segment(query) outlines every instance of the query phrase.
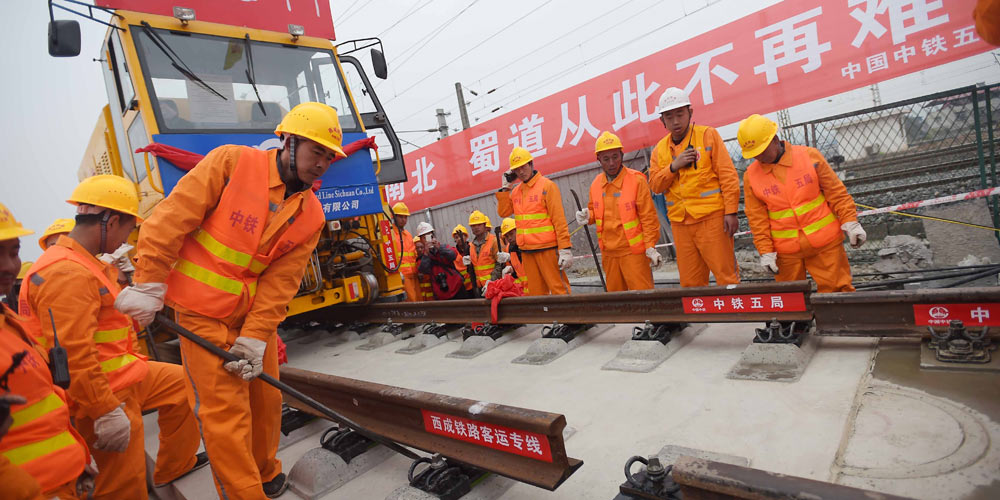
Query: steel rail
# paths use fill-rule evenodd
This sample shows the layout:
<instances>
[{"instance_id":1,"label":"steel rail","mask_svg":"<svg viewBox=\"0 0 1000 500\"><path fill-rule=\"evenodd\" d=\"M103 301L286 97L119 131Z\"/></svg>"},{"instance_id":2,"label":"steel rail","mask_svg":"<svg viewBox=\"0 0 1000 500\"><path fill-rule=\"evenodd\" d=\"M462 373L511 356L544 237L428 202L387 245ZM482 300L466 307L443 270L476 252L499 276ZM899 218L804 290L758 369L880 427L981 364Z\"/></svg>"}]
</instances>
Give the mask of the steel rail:
<instances>
[{"instance_id":1,"label":"steel rail","mask_svg":"<svg viewBox=\"0 0 1000 500\"><path fill-rule=\"evenodd\" d=\"M809 321L814 316L808 305L812 285L808 280L777 283L752 283L718 287L706 287L659 289L638 291L515 297L503 299L498 306L498 324L552 324L642 323L647 320L656 323L764 322L775 318L782 321ZM298 315L297 320L322 323L359 321L373 323L419 323L434 322L456 324L479 322L490 322L490 302L482 298L450 301L377 304L361 307L341 307L325 308ZM743 312L710 313L685 313L685 298L697 297L706 300L721 298L728 302L732 297L764 294L801 294L805 307L796 311L755 312L748 299L743 301Z\"/></svg>"},{"instance_id":2,"label":"steel rail","mask_svg":"<svg viewBox=\"0 0 1000 500\"><path fill-rule=\"evenodd\" d=\"M926 323L917 322L915 308L922 305L938 305L946 308L950 304L977 304L1000 303L1000 287L983 287L978 288L944 289L923 289L892 291L863 291L843 293L811 294L810 299L816 322L817 335L842 336L915 337L929 336ZM965 326L977 326L967 322Z\"/></svg>"},{"instance_id":3,"label":"steel rail","mask_svg":"<svg viewBox=\"0 0 1000 500\"><path fill-rule=\"evenodd\" d=\"M349 418L371 432L411 447L438 454L453 460L549 490L554 490L584 463L567 456L562 434L567 422L563 415L483 402L356 380L287 367L280 369L281 380ZM520 436L534 435L547 443L550 459L543 459L533 453L517 454L516 448L498 449L469 438L464 439L454 432L449 434L444 427L436 433L432 420L434 414L441 420L448 418L463 422L463 428L471 422L489 427L506 429L509 443L513 443L512 430ZM318 416L324 416L286 393L285 401L295 407ZM526 441L519 446L527 447Z\"/></svg>"}]
</instances>

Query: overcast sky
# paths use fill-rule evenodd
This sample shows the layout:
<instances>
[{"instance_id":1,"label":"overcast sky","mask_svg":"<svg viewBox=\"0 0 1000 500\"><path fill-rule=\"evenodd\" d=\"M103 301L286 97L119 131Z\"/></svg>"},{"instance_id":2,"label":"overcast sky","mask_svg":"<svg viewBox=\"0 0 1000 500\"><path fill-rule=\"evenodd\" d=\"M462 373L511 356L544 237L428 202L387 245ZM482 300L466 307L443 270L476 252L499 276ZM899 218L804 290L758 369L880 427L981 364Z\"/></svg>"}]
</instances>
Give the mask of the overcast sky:
<instances>
[{"instance_id":1,"label":"overcast sky","mask_svg":"<svg viewBox=\"0 0 1000 500\"><path fill-rule=\"evenodd\" d=\"M375 36L382 38L389 69L389 80L377 81L376 89L396 130L436 128L435 108L445 108L451 128L460 126L454 82L480 93L480 98L467 93L471 121L486 120L774 4L778 0L622 0L617 2L585 0L333 0L331 4L338 41ZM4 0L9 21L0 34L4 77L0 79L2 126L0 147L7 152L0 198L25 225L39 233L56 218L72 216L72 208L64 202L78 181L75 175L101 108L107 103L102 75L95 61L107 28L80 18L83 51L80 57L59 59L48 57L46 45L47 8L44 0ZM881 85L883 103L979 82L1000 82L1000 63L989 53ZM863 90L829 98L822 109L843 111L871 106L870 92ZM817 117L818 107L805 105L791 110L793 122ZM437 133L402 133L400 137L418 146L434 141ZM32 260L41 252L31 237L23 243L22 258ZM57 12L57 18L69 19L71 15ZM724 138L734 134L723 129Z\"/></svg>"}]
</instances>

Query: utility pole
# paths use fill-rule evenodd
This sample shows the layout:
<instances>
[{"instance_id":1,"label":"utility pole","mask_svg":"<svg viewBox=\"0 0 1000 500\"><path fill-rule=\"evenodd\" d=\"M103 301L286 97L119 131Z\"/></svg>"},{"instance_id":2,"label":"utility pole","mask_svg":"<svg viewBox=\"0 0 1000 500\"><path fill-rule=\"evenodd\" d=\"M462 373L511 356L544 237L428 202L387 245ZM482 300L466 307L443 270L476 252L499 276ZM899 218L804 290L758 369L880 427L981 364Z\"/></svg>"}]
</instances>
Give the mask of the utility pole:
<instances>
[{"instance_id":1,"label":"utility pole","mask_svg":"<svg viewBox=\"0 0 1000 500\"><path fill-rule=\"evenodd\" d=\"M880 90L877 83L870 86L870 90L872 94L872 100L874 106L881 106L882 102L880 94Z\"/></svg>"},{"instance_id":2,"label":"utility pole","mask_svg":"<svg viewBox=\"0 0 1000 500\"><path fill-rule=\"evenodd\" d=\"M448 136L448 126L446 121L446 117L451 113L445 113L443 108L436 109L436 114L438 121L438 130L442 139Z\"/></svg>"},{"instance_id":3,"label":"utility pole","mask_svg":"<svg viewBox=\"0 0 1000 500\"><path fill-rule=\"evenodd\" d=\"M462 125L464 130L468 129L470 126L466 105L464 98L462 86L460 82L456 82L455 85L459 108Z\"/></svg>"}]
</instances>

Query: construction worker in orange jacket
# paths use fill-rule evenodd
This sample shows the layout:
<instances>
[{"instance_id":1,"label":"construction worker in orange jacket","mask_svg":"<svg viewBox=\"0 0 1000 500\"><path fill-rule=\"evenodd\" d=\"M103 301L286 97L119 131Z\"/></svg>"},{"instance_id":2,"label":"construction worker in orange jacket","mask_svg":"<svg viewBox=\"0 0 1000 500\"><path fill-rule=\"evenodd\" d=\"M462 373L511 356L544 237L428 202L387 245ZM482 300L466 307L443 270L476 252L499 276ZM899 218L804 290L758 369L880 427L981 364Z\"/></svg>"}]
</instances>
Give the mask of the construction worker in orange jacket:
<instances>
[{"instance_id":1,"label":"construction worker in orange jacket","mask_svg":"<svg viewBox=\"0 0 1000 500\"><path fill-rule=\"evenodd\" d=\"M709 286L709 270L713 274L717 285L739 284L739 274L735 259L733 235L738 231L739 177L721 137L713 127L692 124L693 110L687 95L683 90L672 87L665 90L660 98L657 111L660 115L660 121L669 132L654 148L651 158L649 180L652 191L665 194L671 228L674 239L680 283L682 287Z\"/></svg>"},{"instance_id":2,"label":"construction worker in orange jacket","mask_svg":"<svg viewBox=\"0 0 1000 500\"><path fill-rule=\"evenodd\" d=\"M554 182L543 176L534 169L533 158L527 150L521 147L515 147L509 157L510 168L502 177L501 189L496 193L498 204L497 210L500 217L514 216L516 227L516 240L523 257L522 261L526 274L531 295L568 294L571 289L565 271L571 267L573 258L570 237L559 188ZM517 185L512 185L516 179L520 181Z\"/></svg>"},{"instance_id":3,"label":"construction worker in orange jacket","mask_svg":"<svg viewBox=\"0 0 1000 500\"><path fill-rule=\"evenodd\" d=\"M471 249L468 239L468 232L463 225L459 224L453 229L452 236L458 256L457 254L454 264L456 268L463 277L463 285L466 290L473 291L473 285L472 275L474 275L474 269L470 275L470 265L465 263L465 257L470 255Z\"/></svg>"},{"instance_id":4,"label":"construction worker in orange jacket","mask_svg":"<svg viewBox=\"0 0 1000 500\"><path fill-rule=\"evenodd\" d=\"M435 297L433 291L433 286L430 280L430 276L426 274L422 274L418 272L415 277L418 284L420 301L434 301ZM427 248L426 244L421 237L417 236L413 238L416 260L418 263L422 259L426 252Z\"/></svg>"},{"instance_id":5,"label":"construction worker in orange jacket","mask_svg":"<svg viewBox=\"0 0 1000 500\"><path fill-rule=\"evenodd\" d=\"M46 351L39 348L31 336L24 320L4 305L0 305L0 384L0 405L9 412L0 421L0 498L7 500L74 499L92 492L93 478L97 471L84 440L71 425L69 405L64 390L53 384ZM15 278L21 267L19 238L33 233L18 222L4 205L0 203L0 295L10 294Z\"/></svg>"},{"instance_id":6,"label":"construction worker in orange jacket","mask_svg":"<svg viewBox=\"0 0 1000 500\"><path fill-rule=\"evenodd\" d=\"M100 254L111 253L126 241L139 221L139 201L135 185L125 178L113 175L100 175L85 179L74 190L68 202L77 206L76 224L68 234L62 236L32 265L20 291L19 308L37 342L44 348L52 347L56 338L66 350L71 381L67 391L75 409L75 424L90 447L99 468L107 473L96 477L94 497L104 499L147 498L143 411L157 410L160 442L153 478L155 484L163 485L207 464L207 457L196 455L201 441L193 414L186 398L183 369L175 364L149 361L140 353L132 319L116 310L113 303L119 295L118 270L96 258Z\"/></svg>"},{"instance_id":7,"label":"construction worker in orange jacket","mask_svg":"<svg viewBox=\"0 0 1000 500\"><path fill-rule=\"evenodd\" d=\"M476 276L476 286L482 289L490 279L495 266L500 261L507 262L510 256L500 251L500 247L495 236L489 227L490 223L489 218L479 210L475 210L470 214L468 222L473 234L473 239L470 244L470 254L467 259L463 258L463 263L472 266Z\"/></svg>"},{"instance_id":8,"label":"construction worker in orange jacket","mask_svg":"<svg viewBox=\"0 0 1000 500\"><path fill-rule=\"evenodd\" d=\"M602 255L602 264L606 281L607 291L618 291L652 289L654 285L652 269L662 264L662 255L654 248L659 238L660 225L646 177L637 171L623 166L623 146L620 139L612 133L605 131L597 138L595 152L602 169L591 184L589 206L575 213L576 221L581 225L596 224L599 245Z\"/></svg>"},{"instance_id":9,"label":"construction worker in orange jacket","mask_svg":"<svg viewBox=\"0 0 1000 500\"><path fill-rule=\"evenodd\" d=\"M402 277L406 296L405 301L414 302L424 300L418 284L416 251L413 243L414 237L404 228L411 213L404 202L398 202L392 207L393 213L392 239L397 255L401 255L399 262L399 271Z\"/></svg>"},{"instance_id":10,"label":"construction worker in orange jacket","mask_svg":"<svg viewBox=\"0 0 1000 500\"><path fill-rule=\"evenodd\" d=\"M515 283L521 284L524 294L528 295L528 287L526 275L522 262L521 252L517 245L516 238L516 221L512 218L508 217L503 219L501 223L501 234L500 243L501 251L509 255L509 265L501 265L496 267L501 268L499 274L496 269L490 279L498 279L505 275L510 274L514 276Z\"/></svg>"},{"instance_id":11,"label":"construction worker in orange jacket","mask_svg":"<svg viewBox=\"0 0 1000 500\"><path fill-rule=\"evenodd\" d=\"M149 323L165 302L173 308L179 324L241 359L227 363L183 337L179 343L190 395L212 465L213 478L220 497L232 499L259 499L281 495L288 484L276 455L279 442L282 396L278 390L256 379L262 372L278 377L277 326L285 318L287 305L297 293L308 262L318 242L325 220L321 205L310 187L324 174L335 159L344 155L337 111L324 103L306 102L293 107L274 130L283 143L279 150L262 151L252 147L229 145L217 147L182 178L145 223L138 238L135 284L122 292L115 305L142 323Z\"/></svg>"},{"instance_id":12,"label":"construction worker in orange jacket","mask_svg":"<svg viewBox=\"0 0 1000 500\"><path fill-rule=\"evenodd\" d=\"M809 147L793 145L777 137L777 123L755 113L740 123L737 136L745 158L755 159L744 174L744 190L745 210L762 266L776 274L776 281L804 280L807 270L817 284L819 293L854 291L849 262L843 246L843 232L847 233L851 246L858 247L868 238L857 218L856 205L843 184L818 150Z\"/></svg>"}]
</instances>

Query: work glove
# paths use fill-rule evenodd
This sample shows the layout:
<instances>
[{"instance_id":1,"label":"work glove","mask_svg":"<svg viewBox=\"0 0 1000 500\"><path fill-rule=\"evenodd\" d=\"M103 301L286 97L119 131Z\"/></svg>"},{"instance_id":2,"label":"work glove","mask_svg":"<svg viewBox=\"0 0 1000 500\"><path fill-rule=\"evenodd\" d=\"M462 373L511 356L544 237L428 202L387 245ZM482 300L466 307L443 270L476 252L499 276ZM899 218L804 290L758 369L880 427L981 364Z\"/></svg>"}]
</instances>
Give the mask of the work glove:
<instances>
[{"instance_id":1,"label":"work glove","mask_svg":"<svg viewBox=\"0 0 1000 500\"><path fill-rule=\"evenodd\" d=\"M467 255L464 255L462 258L463 265L467 266L471 265L471 257Z\"/></svg>"},{"instance_id":2,"label":"work glove","mask_svg":"<svg viewBox=\"0 0 1000 500\"><path fill-rule=\"evenodd\" d=\"M570 249L560 249L558 252L558 266L560 270L564 271L569 269L572 265L573 257L572 253Z\"/></svg>"},{"instance_id":3,"label":"work glove","mask_svg":"<svg viewBox=\"0 0 1000 500\"><path fill-rule=\"evenodd\" d=\"M115 301L115 308L122 313L130 316L138 322L141 327L145 327L152 322L156 315L164 307L164 297L167 290L167 285L163 283L137 283L122 290Z\"/></svg>"},{"instance_id":4,"label":"work glove","mask_svg":"<svg viewBox=\"0 0 1000 500\"><path fill-rule=\"evenodd\" d=\"M228 371L240 377L246 381L252 380L261 374L263 369L262 363L264 354L266 347L266 342L259 340L241 336L236 338L233 345L228 352L235 355L241 359L237 361L231 361L224 363L223 367Z\"/></svg>"},{"instance_id":5,"label":"work glove","mask_svg":"<svg viewBox=\"0 0 1000 500\"><path fill-rule=\"evenodd\" d=\"M867 240L867 234L859 222L855 221L842 223L841 229L847 233L852 247L857 248L861 246Z\"/></svg>"},{"instance_id":6,"label":"work glove","mask_svg":"<svg viewBox=\"0 0 1000 500\"><path fill-rule=\"evenodd\" d=\"M110 254L104 254L99 257L100 260L115 267L121 271L127 273L135 272L134 266L128 254L134 247L124 242L117 250Z\"/></svg>"},{"instance_id":7,"label":"work glove","mask_svg":"<svg viewBox=\"0 0 1000 500\"><path fill-rule=\"evenodd\" d=\"M90 498L95 490L95 478L99 471L95 460L92 455L89 463L85 465L84 471L78 478L76 484L76 493L79 498Z\"/></svg>"},{"instance_id":8,"label":"work glove","mask_svg":"<svg viewBox=\"0 0 1000 500\"><path fill-rule=\"evenodd\" d=\"M496 255L496 262L502 264L507 263L510 259L510 254L507 252L498 252Z\"/></svg>"},{"instance_id":9,"label":"work glove","mask_svg":"<svg viewBox=\"0 0 1000 500\"><path fill-rule=\"evenodd\" d=\"M589 221L590 216L588 208L584 208L575 213L575 218L578 224L583 225L587 225Z\"/></svg>"},{"instance_id":10,"label":"work glove","mask_svg":"<svg viewBox=\"0 0 1000 500\"><path fill-rule=\"evenodd\" d=\"M779 270L777 264L777 252L772 252L770 253L762 254L760 258L760 265L764 268L768 270L772 273L777 274Z\"/></svg>"},{"instance_id":11,"label":"work glove","mask_svg":"<svg viewBox=\"0 0 1000 500\"><path fill-rule=\"evenodd\" d=\"M506 174L502 174L501 177L502 182L501 185L501 189L506 190L510 190L512 185L512 181L508 181L507 178Z\"/></svg>"},{"instance_id":12,"label":"work glove","mask_svg":"<svg viewBox=\"0 0 1000 500\"><path fill-rule=\"evenodd\" d=\"M651 247L646 249L645 254L650 261L650 266L653 268L658 268L662 263L662 255L654 248Z\"/></svg>"},{"instance_id":13,"label":"work glove","mask_svg":"<svg viewBox=\"0 0 1000 500\"><path fill-rule=\"evenodd\" d=\"M125 404L121 403L118 407L95 420L93 426L96 437L93 447L98 450L121 453L125 451L129 445L131 430L131 424L129 418L123 409Z\"/></svg>"},{"instance_id":14,"label":"work glove","mask_svg":"<svg viewBox=\"0 0 1000 500\"><path fill-rule=\"evenodd\" d=\"M513 270L512 266L507 266L503 268L502 275L504 275L504 276L512 274L514 270Z\"/></svg>"},{"instance_id":15,"label":"work glove","mask_svg":"<svg viewBox=\"0 0 1000 500\"><path fill-rule=\"evenodd\" d=\"M481 290L481 295L485 296L487 289L492 280L487 280L484 284Z\"/></svg>"}]
</instances>

